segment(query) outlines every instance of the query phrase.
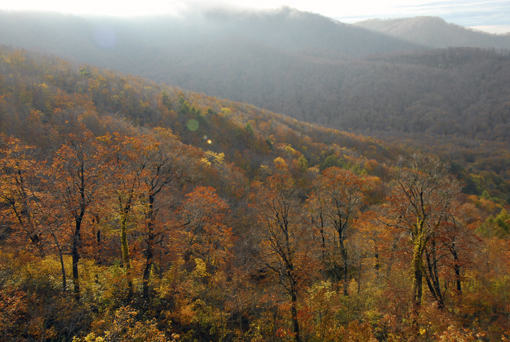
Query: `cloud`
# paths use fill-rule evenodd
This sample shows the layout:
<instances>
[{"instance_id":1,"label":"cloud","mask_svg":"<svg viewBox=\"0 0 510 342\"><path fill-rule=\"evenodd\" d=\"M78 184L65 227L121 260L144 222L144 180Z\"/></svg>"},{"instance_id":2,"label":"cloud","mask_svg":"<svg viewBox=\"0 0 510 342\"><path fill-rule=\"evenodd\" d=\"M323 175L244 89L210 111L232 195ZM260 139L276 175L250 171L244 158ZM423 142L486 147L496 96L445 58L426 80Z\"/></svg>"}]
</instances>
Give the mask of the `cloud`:
<instances>
[{"instance_id":1,"label":"cloud","mask_svg":"<svg viewBox=\"0 0 510 342\"><path fill-rule=\"evenodd\" d=\"M74 1L52 0L17 0L15 1L5 1L0 5L1 9L53 11L85 15L136 16L197 13L222 8L232 11L251 9L273 9L288 6L303 11L318 13L329 17L333 17L345 22L352 22L370 18L389 18L423 16L439 16L450 22L466 26L510 25L510 0L448 0L444 1L416 0L388 0L384 1L372 0L361 0L348 2L342 1L320 0L214 0L145 0L141 2L127 2L123 0L102 0Z\"/></svg>"},{"instance_id":2,"label":"cloud","mask_svg":"<svg viewBox=\"0 0 510 342\"><path fill-rule=\"evenodd\" d=\"M421 2L412 4L406 3L402 3L387 7L376 15L373 11L369 13L364 13L360 12L356 15L341 17L337 17L340 21L349 22L353 22L377 17L382 19L421 16L439 16L449 22L468 27L475 26L504 25L510 25L510 1L492 1L466 0L455 0L451 1Z\"/></svg>"}]
</instances>

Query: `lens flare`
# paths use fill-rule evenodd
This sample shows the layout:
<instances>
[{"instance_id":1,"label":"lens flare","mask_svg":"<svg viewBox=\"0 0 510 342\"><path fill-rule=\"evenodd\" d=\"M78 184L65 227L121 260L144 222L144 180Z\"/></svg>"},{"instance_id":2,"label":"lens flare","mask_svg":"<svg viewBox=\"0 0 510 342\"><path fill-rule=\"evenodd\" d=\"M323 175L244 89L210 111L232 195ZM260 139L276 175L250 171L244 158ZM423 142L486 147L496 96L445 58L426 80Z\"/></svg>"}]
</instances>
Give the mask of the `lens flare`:
<instances>
[{"instance_id":1,"label":"lens flare","mask_svg":"<svg viewBox=\"0 0 510 342\"><path fill-rule=\"evenodd\" d=\"M194 131L198 130L199 126L198 120L192 119L187 122L187 127L190 131Z\"/></svg>"}]
</instances>

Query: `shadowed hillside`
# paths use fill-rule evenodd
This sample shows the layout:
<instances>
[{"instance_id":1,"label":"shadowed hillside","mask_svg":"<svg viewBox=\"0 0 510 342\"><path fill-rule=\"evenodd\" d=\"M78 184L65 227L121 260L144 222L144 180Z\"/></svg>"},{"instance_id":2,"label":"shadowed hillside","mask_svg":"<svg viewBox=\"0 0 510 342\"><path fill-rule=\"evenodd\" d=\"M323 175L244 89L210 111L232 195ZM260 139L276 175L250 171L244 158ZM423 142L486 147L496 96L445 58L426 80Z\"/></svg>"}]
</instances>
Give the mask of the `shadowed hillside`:
<instances>
[{"instance_id":1,"label":"shadowed hillside","mask_svg":"<svg viewBox=\"0 0 510 342\"><path fill-rule=\"evenodd\" d=\"M263 12L233 12L218 10L172 17L157 17L130 19L82 18L67 15L6 12L0 13L0 42L26 48L34 48L98 65L136 74L189 90L251 104L303 120L335 128L382 136L380 137L422 134L473 139L508 141L505 103L510 91L507 79L510 71L508 55L468 48L431 51L418 49L416 45L353 25L342 24L319 15L283 8L277 11ZM444 29L478 37L489 47L492 39L501 38L474 32L446 23L438 18L416 18L407 20L368 22L411 37L426 28L431 37L448 37Z\"/></svg>"},{"instance_id":2,"label":"shadowed hillside","mask_svg":"<svg viewBox=\"0 0 510 342\"><path fill-rule=\"evenodd\" d=\"M88 18L50 14L4 12L0 14L1 42L25 48L31 47L64 57L150 78L154 81L239 102L247 103L298 119L345 131L365 134L398 142L405 142L461 162L464 166L476 162L477 170L497 170L498 177L508 178L506 155L510 139L508 118L510 91L510 57L507 53L477 48L419 49L415 45L358 27L339 23L319 15L284 8L273 12L231 12L218 10L172 17L157 17L130 19Z\"/></svg>"}]
</instances>

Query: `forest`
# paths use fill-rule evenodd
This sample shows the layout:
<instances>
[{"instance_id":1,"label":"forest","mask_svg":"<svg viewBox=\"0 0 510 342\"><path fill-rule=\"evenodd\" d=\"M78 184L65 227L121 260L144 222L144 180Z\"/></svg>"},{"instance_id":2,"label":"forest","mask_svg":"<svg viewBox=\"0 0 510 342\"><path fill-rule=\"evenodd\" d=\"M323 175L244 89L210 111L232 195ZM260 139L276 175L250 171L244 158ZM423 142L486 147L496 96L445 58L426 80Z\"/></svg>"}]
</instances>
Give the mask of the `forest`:
<instances>
[{"instance_id":1,"label":"forest","mask_svg":"<svg viewBox=\"0 0 510 342\"><path fill-rule=\"evenodd\" d=\"M471 190L470 194L483 195L478 180L468 175L486 171L483 179L491 179L492 185L483 185L489 197L508 201L508 191L503 189L510 178L508 172L510 96L510 56L504 48L510 46L508 35L491 35L448 24L438 18L415 18L397 21L365 22L366 27L381 26L379 31L369 30L361 25L344 24L322 16L289 8L275 11L263 12L207 11L178 16L168 16L131 19L113 18L85 18L54 13L0 12L0 43L38 51L80 64L88 63L100 67L110 68L189 90L253 105L303 121L346 132L371 136L397 145L403 143L459 164L459 175ZM431 32L437 45L429 46Z\"/></svg>"},{"instance_id":2,"label":"forest","mask_svg":"<svg viewBox=\"0 0 510 342\"><path fill-rule=\"evenodd\" d=\"M142 78L5 46L0 51L0 341L452 341L506 341L510 340L509 213L508 149L481 144L461 150L445 142L440 149L424 149L402 140L387 141L309 124L244 103L238 103L159 84Z\"/></svg>"}]
</instances>

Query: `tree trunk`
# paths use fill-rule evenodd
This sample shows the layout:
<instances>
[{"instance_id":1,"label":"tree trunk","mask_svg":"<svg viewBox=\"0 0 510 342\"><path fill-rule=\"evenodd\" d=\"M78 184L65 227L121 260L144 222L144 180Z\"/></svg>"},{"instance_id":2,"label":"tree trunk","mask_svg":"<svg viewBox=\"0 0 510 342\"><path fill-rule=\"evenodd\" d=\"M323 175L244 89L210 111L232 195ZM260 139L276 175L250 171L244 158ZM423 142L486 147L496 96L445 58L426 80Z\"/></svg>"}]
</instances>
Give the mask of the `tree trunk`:
<instances>
[{"instance_id":1,"label":"tree trunk","mask_svg":"<svg viewBox=\"0 0 510 342\"><path fill-rule=\"evenodd\" d=\"M348 296L348 291L349 281L348 276L349 270L348 265L349 265L348 261L348 257L347 250L345 247L344 243L344 239L340 229L339 234L340 253L342 257L343 267L343 273L342 277L343 283L343 292L344 296Z\"/></svg>"},{"instance_id":2,"label":"tree trunk","mask_svg":"<svg viewBox=\"0 0 510 342\"><path fill-rule=\"evenodd\" d=\"M343 292L344 296L348 296L349 295L348 292L349 281L348 276L349 270L348 265L347 252L345 248L343 246L341 249L341 252L343 260Z\"/></svg>"},{"instance_id":3,"label":"tree trunk","mask_svg":"<svg viewBox=\"0 0 510 342\"><path fill-rule=\"evenodd\" d=\"M133 294L133 284L132 280L130 260L129 255L129 251L127 235L127 219L124 214L121 219L121 241L122 259L123 265L126 269L126 273L128 286L128 299L131 299Z\"/></svg>"},{"instance_id":4,"label":"tree trunk","mask_svg":"<svg viewBox=\"0 0 510 342\"><path fill-rule=\"evenodd\" d=\"M297 313L297 294L295 290L292 290L291 299L292 303L291 308L292 321L294 337L295 341L298 342L301 340L300 337L300 330L298 318Z\"/></svg>"},{"instance_id":5,"label":"tree trunk","mask_svg":"<svg viewBox=\"0 0 510 342\"><path fill-rule=\"evenodd\" d=\"M65 267L62 250L59 242L53 230L52 229L51 234L57 247L59 258L61 264L62 278L62 290L64 294L66 291L67 284Z\"/></svg>"},{"instance_id":6,"label":"tree trunk","mask_svg":"<svg viewBox=\"0 0 510 342\"><path fill-rule=\"evenodd\" d=\"M457 252L456 253L455 241L453 241L452 245L451 252L454 258L454 269L456 281L456 287L458 294L462 294L461 280L460 271L460 263Z\"/></svg>"},{"instance_id":7,"label":"tree trunk","mask_svg":"<svg viewBox=\"0 0 510 342\"><path fill-rule=\"evenodd\" d=\"M145 253L146 259L146 263L143 274L143 298L148 299L149 299L150 295L149 286L151 272L153 261L153 253L151 245L152 244L148 239L147 243L147 247Z\"/></svg>"},{"instance_id":8,"label":"tree trunk","mask_svg":"<svg viewBox=\"0 0 510 342\"><path fill-rule=\"evenodd\" d=\"M324 226L324 222L322 210L321 209L320 216L320 228L321 238L322 258L322 262L324 265L325 261L325 254L326 246L325 239Z\"/></svg>"},{"instance_id":9,"label":"tree trunk","mask_svg":"<svg viewBox=\"0 0 510 342\"><path fill-rule=\"evenodd\" d=\"M444 298L443 294L441 290L439 276L437 268L437 263L436 246L435 239L431 239L431 248L430 252L426 251L426 256L428 273L429 274L425 273L427 284L431 293L436 301L440 310L444 307Z\"/></svg>"},{"instance_id":10,"label":"tree trunk","mask_svg":"<svg viewBox=\"0 0 510 342\"><path fill-rule=\"evenodd\" d=\"M154 204L155 198L153 194L149 194L149 208L147 214L147 227L146 248L145 253L146 263L143 274L143 298L149 299L150 295L149 286L151 271L153 263L154 251L153 253L154 235Z\"/></svg>"},{"instance_id":11,"label":"tree trunk","mask_svg":"<svg viewBox=\"0 0 510 342\"><path fill-rule=\"evenodd\" d=\"M79 302L81 294L80 293L79 272L78 268L79 260L80 260L79 247L81 240L81 231L80 233L81 228L82 216L75 219L75 230L73 238L72 251L71 250L72 256L72 271L73 275L74 295L77 302Z\"/></svg>"},{"instance_id":12,"label":"tree trunk","mask_svg":"<svg viewBox=\"0 0 510 342\"><path fill-rule=\"evenodd\" d=\"M79 187L80 197L80 206L78 215L75 214L75 230L73 238L72 253L72 267L73 275L74 295L77 302L79 302L81 295L80 291L79 272L78 265L81 257L79 253L79 249L81 246L81 226L85 213L87 205L86 197L85 192L85 167L82 161L80 165L79 176L80 183Z\"/></svg>"},{"instance_id":13,"label":"tree trunk","mask_svg":"<svg viewBox=\"0 0 510 342\"><path fill-rule=\"evenodd\" d=\"M413 281L412 291L413 295L412 301L413 307L413 314L416 316L421 305L422 295L423 269L423 250L421 238L417 237L418 241L416 241L414 246L412 263Z\"/></svg>"},{"instance_id":14,"label":"tree trunk","mask_svg":"<svg viewBox=\"0 0 510 342\"><path fill-rule=\"evenodd\" d=\"M378 250L376 245L375 250L374 258L375 258L374 268L377 274L379 274L380 266L380 264L379 255Z\"/></svg>"}]
</instances>

